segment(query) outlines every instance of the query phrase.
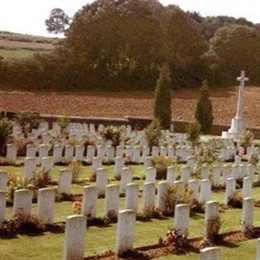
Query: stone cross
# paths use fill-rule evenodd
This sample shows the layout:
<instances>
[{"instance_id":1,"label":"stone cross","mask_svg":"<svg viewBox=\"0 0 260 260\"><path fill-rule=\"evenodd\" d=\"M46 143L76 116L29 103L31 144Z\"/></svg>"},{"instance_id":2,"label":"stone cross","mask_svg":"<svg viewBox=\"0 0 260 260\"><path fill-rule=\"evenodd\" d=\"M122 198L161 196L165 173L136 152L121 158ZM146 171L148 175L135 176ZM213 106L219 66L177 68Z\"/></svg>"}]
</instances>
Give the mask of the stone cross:
<instances>
[{"instance_id":1,"label":"stone cross","mask_svg":"<svg viewBox=\"0 0 260 260\"><path fill-rule=\"evenodd\" d=\"M245 72L243 71L241 71L241 73L239 77L237 77L237 81L240 81L239 92L237 107L237 109L236 118L241 119L243 118L242 112L243 106L243 96L245 81L247 81L250 79L246 77L245 76Z\"/></svg>"}]
</instances>

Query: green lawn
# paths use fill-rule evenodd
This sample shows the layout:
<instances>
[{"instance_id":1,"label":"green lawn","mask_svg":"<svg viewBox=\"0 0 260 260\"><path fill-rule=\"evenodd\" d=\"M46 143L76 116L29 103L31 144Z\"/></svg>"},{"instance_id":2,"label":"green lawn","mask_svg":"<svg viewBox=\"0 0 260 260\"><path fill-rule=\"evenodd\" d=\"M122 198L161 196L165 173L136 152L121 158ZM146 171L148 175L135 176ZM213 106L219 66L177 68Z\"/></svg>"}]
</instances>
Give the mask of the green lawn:
<instances>
[{"instance_id":1,"label":"green lawn","mask_svg":"<svg viewBox=\"0 0 260 260\"><path fill-rule=\"evenodd\" d=\"M64 234L46 232L42 235L35 236L21 235L14 239L0 238L0 259L15 259L19 260L26 259L46 260L53 259L61 259L63 246ZM135 232L135 247L157 244L159 238L165 238L168 228L173 226L173 218L170 217L164 220L153 219L146 222L136 221ZM100 227L92 226L87 229L85 248L85 254L88 256L100 253L109 250L113 250L115 245L116 223L105 227ZM247 259L254 259L256 250L256 243L254 240L235 244L235 248L221 247L221 259L237 259L244 256ZM221 228L221 233L240 229L241 209L229 209L220 213L222 223ZM189 238L203 236L203 228L204 214L197 214L190 218L189 229ZM66 217L73 214L72 203L63 201L55 203L55 222L65 221ZM84 166L79 179L85 183L72 184L72 194L81 194L84 185L91 184L89 178L92 172L91 166ZM161 257L160 259L192 259L198 259L197 253L190 253L184 256L175 256ZM22 167L2 166L0 170L5 170L8 172L14 172L21 175ZM144 173L143 170L143 165L131 166L134 175L142 177ZM224 201L224 191L219 192L212 192L211 200ZM104 216L104 199L98 199L98 216ZM52 171L52 181L58 181L59 170L64 167L55 166ZM255 207L255 226L260 226L260 209ZM119 183L113 179L113 174L114 166L103 166L108 168L110 180L111 183ZM256 200L260 200L260 187L253 188L253 196ZM6 208L6 218L9 219L12 215L12 207ZM120 209L124 209L125 202L125 198L120 198ZM33 213L36 213L37 204L33 204ZM139 197L139 209L141 210L142 199ZM140 184L142 190L143 180L135 181Z\"/></svg>"},{"instance_id":2,"label":"green lawn","mask_svg":"<svg viewBox=\"0 0 260 260\"><path fill-rule=\"evenodd\" d=\"M38 50L22 49L1 49L0 47L0 56L2 56L5 60L12 59L20 59L32 57L34 53L45 52L47 51Z\"/></svg>"}]
</instances>

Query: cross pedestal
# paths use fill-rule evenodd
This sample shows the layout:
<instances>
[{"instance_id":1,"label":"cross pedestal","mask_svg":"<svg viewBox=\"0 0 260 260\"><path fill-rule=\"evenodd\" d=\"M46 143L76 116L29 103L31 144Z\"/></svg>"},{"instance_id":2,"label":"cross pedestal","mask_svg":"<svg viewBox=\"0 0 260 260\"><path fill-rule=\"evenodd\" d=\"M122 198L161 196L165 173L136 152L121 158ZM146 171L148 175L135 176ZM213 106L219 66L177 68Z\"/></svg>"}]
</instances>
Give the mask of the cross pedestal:
<instances>
[{"instance_id":1,"label":"cross pedestal","mask_svg":"<svg viewBox=\"0 0 260 260\"><path fill-rule=\"evenodd\" d=\"M237 78L238 81L240 81L239 92L237 106L237 110L235 118L233 118L231 122L231 126L227 132L222 132L222 138L231 138L235 140L237 140L240 136L246 129L245 127L245 123L243 117L243 96L245 81L246 81L250 80L246 77L245 76L245 72L243 71L241 71L241 75L238 77Z\"/></svg>"}]
</instances>

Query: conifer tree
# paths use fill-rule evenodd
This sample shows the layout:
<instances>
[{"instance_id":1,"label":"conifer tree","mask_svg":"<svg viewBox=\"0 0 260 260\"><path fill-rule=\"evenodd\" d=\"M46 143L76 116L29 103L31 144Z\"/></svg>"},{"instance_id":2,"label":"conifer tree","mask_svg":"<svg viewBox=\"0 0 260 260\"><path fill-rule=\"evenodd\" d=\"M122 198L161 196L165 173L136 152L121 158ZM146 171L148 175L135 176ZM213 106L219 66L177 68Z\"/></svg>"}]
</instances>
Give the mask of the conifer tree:
<instances>
[{"instance_id":1,"label":"conifer tree","mask_svg":"<svg viewBox=\"0 0 260 260\"><path fill-rule=\"evenodd\" d=\"M155 97L154 114L154 118L158 120L159 120L161 128L164 129L168 129L170 128L171 120L171 92L170 94L171 86L171 79L170 70L168 64L165 63L161 68L159 77L157 81L157 85L155 91Z\"/></svg>"},{"instance_id":2,"label":"conifer tree","mask_svg":"<svg viewBox=\"0 0 260 260\"><path fill-rule=\"evenodd\" d=\"M213 122L212 106L211 102L209 98L209 94L207 80L204 80L202 84L202 86L199 91L199 95L197 104L196 109L195 116L196 120L200 123L202 133L209 133L211 129Z\"/></svg>"}]
</instances>

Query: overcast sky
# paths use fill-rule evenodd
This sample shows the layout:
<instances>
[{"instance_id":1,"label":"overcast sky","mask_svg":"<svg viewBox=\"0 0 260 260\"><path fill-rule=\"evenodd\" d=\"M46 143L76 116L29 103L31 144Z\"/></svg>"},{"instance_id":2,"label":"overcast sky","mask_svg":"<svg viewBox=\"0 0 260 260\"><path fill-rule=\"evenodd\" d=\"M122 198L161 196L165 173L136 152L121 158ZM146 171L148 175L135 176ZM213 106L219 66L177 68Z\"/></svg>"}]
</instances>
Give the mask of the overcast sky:
<instances>
[{"instance_id":1,"label":"overcast sky","mask_svg":"<svg viewBox=\"0 0 260 260\"><path fill-rule=\"evenodd\" d=\"M0 31L8 31L35 35L52 36L46 30L45 21L49 16L51 9L58 7L63 9L71 18L75 12L88 3L95 2L92 0L0 0ZM235 18L243 17L255 23L260 23L260 0L158 0L164 5L174 4L180 6L180 8L186 11L195 11L199 13L203 16L211 15L227 15L237 17Z\"/></svg>"}]
</instances>

